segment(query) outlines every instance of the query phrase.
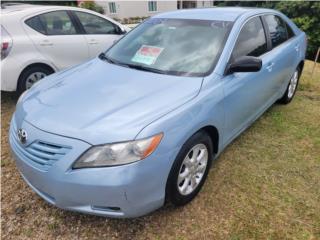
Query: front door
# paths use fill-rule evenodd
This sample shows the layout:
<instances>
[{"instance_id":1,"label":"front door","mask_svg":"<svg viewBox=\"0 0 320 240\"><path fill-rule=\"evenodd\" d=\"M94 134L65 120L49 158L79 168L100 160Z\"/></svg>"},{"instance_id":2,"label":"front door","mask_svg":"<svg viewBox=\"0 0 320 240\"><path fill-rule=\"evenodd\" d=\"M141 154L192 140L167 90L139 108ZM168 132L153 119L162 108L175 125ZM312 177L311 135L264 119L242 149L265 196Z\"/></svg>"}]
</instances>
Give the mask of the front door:
<instances>
[{"instance_id":1,"label":"front door","mask_svg":"<svg viewBox=\"0 0 320 240\"><path fill-rule=\"evenodd\" d=\"M246 22L242 28L237 40L231 56L230 62L242 56L252 56L262 58L262 67L259 72L237 73L231 73L224 77L224 90L225 100L224 104L225 110L225 123L226 143L230 141L252 122L255 118L271 104L273 94L272 89L274 84L273 77L274 73L273 69L274 65L273 61L273 57L268 50L267 38L260 17L255 17Z\"/></svg>"},{"instance_id":2,"label":"front door","mask_svg":"<svg viewBox=\"0 0 320 240\"><path fill-rule=\"evenodd\" d=\"M91 58L98 56L102 51L106 51L114 42L122 36L121 30L118 26L104 18L89 13L78 11L73 11L74 15L78 18L83 28L85 35L84 35L87 41L89 48L89 53Z\"/></svg>"}]
</instances>

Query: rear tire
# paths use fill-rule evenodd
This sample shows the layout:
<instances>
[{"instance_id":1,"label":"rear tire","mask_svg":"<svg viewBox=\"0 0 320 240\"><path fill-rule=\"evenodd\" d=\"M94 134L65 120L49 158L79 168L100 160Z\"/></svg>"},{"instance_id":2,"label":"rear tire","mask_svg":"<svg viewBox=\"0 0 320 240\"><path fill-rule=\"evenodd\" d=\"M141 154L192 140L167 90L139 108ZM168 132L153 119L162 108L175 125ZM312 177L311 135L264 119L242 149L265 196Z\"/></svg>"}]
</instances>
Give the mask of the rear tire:
<instances>
[{"instance_id":1,"label":"rear tire","mask_svg":"<svg viewBox=\"0 0 320 240\"><path fill-rule=\"evenodd\" d=\"M166 197L168 201L177 206L181 206L186 204L190 202L198 193L201 189L205 181L209 171L213 158L213 146L212 141L208 134L204 131L200 131L195 134L190 138L186 142L182 147L179 153L176 158L169 175L166 187Z\"/></svg>"},{"instance_id":2,"label":"rear tire","mask_svg":"<svg viewBox=\"0 0 320 240\"><path fill-rule=\"evenodd\" d=\"M297 90L298 85L301 73L301 71L299 67L297 67L291 78L286 90L282 97L277 101L282 104L287 104L291 102Z\"/></svg>"},{"instance_id":3,"label":"rear tire","mask_svg":"<svg viewBox=\"0 0 320 240\"><path fill-rule=\"evenodd\" d=\"M33 66L26 69L22 72L18 80L17 93L19 97L24 91L28 89L36 82L48 75L52 74L54 71L50 68L45 66L37 65L35 66Z\"/></svg>"}]
</instances>

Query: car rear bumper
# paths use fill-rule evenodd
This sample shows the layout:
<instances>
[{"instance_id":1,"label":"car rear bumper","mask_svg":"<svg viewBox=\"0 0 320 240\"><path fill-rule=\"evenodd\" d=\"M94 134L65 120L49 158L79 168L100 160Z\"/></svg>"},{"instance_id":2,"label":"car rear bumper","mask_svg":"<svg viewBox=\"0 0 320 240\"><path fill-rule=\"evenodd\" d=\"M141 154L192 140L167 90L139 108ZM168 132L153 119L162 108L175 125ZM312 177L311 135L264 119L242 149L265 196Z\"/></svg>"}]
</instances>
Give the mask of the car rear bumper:
<instances>
[{"instance_id":1,"label":"car rear bumper","mask_svg":"<svg viewBox=\"0 0 320 240\"><path fill-rule=\"evenodd\" d=\"M169 156L168 153L161 155L155 153L145 160L126 165L121 166L98 168L90 168L73 170L71 167L73 163L84 151L88 149L91 145L82 141L68 138L45 132L38 129L27 122L23 122L20 127L28 132L29 140L24 144L19 143L15 136L17 129L15 121L13 120L10 127L10 146L18 168L23 178L35 192L48 202L60 208L75 211L91 214L112 217L122 217L126 218L142 216L160 207L164 204L165 194L165 187L170 165L164 164L165 158ZM38 166L25 155L22 148L26 148L39 138L44 139L48 142L71 146L70 151L64 156L50 166L45 168Z\"/></svg>"},{"instance_id":2,"label":"car rear bumper","mask_svg":"<svg viewBox=\"0 0 320 240\"><path fill-rule=\"evenodd\" d=\"M4 91L16 91L18 79L20 74L22 70L20 67L18 62L13 58L10 55L5 58L6 59L1 60L1 90Z\"/></svg>"}]
</instances>

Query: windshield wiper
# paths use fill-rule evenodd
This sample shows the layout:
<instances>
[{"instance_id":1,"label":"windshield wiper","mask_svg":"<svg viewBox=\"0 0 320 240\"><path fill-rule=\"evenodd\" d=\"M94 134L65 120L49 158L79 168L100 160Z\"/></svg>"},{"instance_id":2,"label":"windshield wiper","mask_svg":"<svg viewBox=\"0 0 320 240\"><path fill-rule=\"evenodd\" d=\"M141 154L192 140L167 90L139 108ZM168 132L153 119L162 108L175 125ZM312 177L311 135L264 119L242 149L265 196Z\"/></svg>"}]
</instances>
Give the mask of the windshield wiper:
<instances>
[{"instance_id":1,"label":"windshield wiper","mask_svg":"<svg viewBox=\"0 0 320 240\"><path fill-rule=\"evenodd\" d=\"M166 71L161 70L153 68L147 67L141 65L129 64L125 64L130 68L131 68L144 71L152 72L160 74L166 74Z\"/></svg>"},{"instance_id":2,"label":"windshield wiper","mask_svg":"<svg viewBox=\"0 0 320 240\"><path fill-rule=\"evenodd\" d=\"M98 57L99 57L99 59L106 61L110 63L116 63L114 61L106 56L104 52L103 52L101 53L100 53Z\"/></svg>"},{"instance_id":3,"label":"windshield wiper","mask_svg":"<svg viewBox=\"0 0 320 240\"><path fill-rule=\"evenodd\" d=\"M102 53L100 53L98 57L102 60L105 61L107 61L109 63L118 65L126 67L130 67L128 65L114 60L110 58L107 56L106 55L103 51Z\"/></svg>"},{"instance_id":4,"label":"windshield wiper","mask_svg":"<svg viewBox=\"0 0 320 240\"><path fill-rule=\"evenodd\" d=\"M106 55L103 51L102 53L100 53L98 57L102 60L105 61L107 61L109 63L119 65L124 67L131 68L144 71L152 72L160 74L166 74L166 71L161 70L153 68L146 67L141 65L129 64L123 63L116 61L115 60L108 57Z\"/></svg>"}]
</instances>

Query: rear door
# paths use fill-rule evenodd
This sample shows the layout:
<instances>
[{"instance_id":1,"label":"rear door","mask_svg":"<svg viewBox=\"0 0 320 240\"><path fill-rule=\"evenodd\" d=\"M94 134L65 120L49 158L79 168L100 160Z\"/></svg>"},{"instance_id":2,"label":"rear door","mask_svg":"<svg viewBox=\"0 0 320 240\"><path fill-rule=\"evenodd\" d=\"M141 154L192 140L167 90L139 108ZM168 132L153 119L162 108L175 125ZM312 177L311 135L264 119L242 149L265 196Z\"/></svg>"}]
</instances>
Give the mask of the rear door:
<instances>
[{"instance_id":1,"label":"rear door","mask_svg":"<svg viewBox=\"0 0 320 240\"><path fill-rule=\"evenodd\" d=\"M272 46L272 50L271 52L274 58L273 63L272 71L274 72L274 77L273 81L275 82L274 88L274 92L279 94L278 96L283 94L284 90L287 86L292 75L296 67L297 58L299 58L299 50L300 46L298 41L289 25L279 16L270 14L263 16L266 25L267 31L270 37Z\"/></svg>"},{"instance_id":2,"label":"rear door","mask_svg":"<svg viewBox=\"0 0 320 240\"><path fill-rule=\"evenodd\" d=\"M89 48L89 54L91 58L93 58L103 51L107 50L115 41L120 38L123 34L119 26L106 19L96 15L90 13L79 11L71 11L77 19L85 35L84 35L87 41Z\"/></svg>"},{"instance_id":3,"label":"rear door","mask_svg":"<svg viewBox=\"0 0 320 240\"><path fill-rule=\"evenodd\" d=\"M59 10L41 14L30 18L25 21L26 25L27 25L26 30L28 34L40 52L59 69L63 69L83 62L89 58L88 46L86 40L83 36L78 34L78 31L68 12L63 10Z\"/></svg>"},{"instance_id":4,"label":"rear door","mask_svg":"<svg viewBox=\"0 0 320 240\"><path fill-rule=\"evenodd\" d=\"M258 72L243 72L227 74L224 78L224 89L225 99L224 97L225 114L226 142L230 141L244 129L272 103L273 88L273 56L268 51L270 47L268 41L261 17L257 16L248 20L242 27L233 50L229 63L231 63L241 56L250 56L259 57L262 61L262 69Z\"/></svg>"}]
</instances>

